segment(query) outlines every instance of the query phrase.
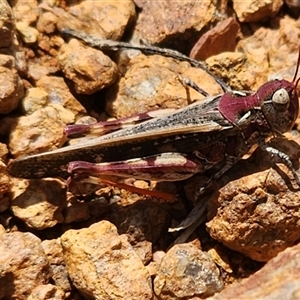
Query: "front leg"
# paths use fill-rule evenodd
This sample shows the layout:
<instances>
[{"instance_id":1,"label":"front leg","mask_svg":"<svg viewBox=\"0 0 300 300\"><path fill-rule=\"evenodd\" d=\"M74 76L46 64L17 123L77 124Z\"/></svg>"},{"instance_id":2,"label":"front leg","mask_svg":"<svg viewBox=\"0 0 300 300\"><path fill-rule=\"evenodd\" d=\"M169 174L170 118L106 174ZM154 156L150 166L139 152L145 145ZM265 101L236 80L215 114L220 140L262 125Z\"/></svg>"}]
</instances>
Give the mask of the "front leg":
<instances>
[{"instance_id":1,"label":"front leg","mask_svg":"<svg viewBox=\"0 0 300 300\"><path fill-rule=\"evenodd\" d=\"M265 143L265 142L262 138L259 142L259 145L262 150L267 152L272 155L270 156L272 157L276 156L278 158L287 166L292 173L295 180L298 186L300 186L300 181L297 173L293 165L293 164L288 155L281 151L273 147L272 147Z\"/></svg>"}]
</instances>

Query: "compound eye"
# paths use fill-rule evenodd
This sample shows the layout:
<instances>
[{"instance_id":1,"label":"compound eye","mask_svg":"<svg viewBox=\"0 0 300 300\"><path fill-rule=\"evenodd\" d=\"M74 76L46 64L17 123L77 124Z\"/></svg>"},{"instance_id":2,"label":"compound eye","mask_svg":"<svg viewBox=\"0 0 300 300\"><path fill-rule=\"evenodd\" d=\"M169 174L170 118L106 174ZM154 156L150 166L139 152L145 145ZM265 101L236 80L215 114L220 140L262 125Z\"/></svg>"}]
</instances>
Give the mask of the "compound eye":
<instances>
[{"instance_id":1,"label":"compound eye","mask_svg":"<svg viewBox=\"0 0 300 300\"><path fill-rule=\"evenodd\" d=\"M281 112L283 112L287 110L289 105L290 99L289 93L288 93L286 89L282 88L281 88L274 93L272 97L272 102L276 109L277 110Z\"/></svg>"}]
</instances>

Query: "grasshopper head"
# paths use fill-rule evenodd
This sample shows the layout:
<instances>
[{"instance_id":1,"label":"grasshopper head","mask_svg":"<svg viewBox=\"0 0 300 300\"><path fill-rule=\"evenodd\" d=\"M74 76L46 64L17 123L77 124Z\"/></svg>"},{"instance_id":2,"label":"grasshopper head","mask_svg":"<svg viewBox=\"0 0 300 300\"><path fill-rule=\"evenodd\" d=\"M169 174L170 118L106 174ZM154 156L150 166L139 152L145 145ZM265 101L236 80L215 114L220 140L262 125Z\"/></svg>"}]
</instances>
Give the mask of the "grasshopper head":
<instances>
[{"instance_id":1,"label":"grasshopper head","mask_svg":"<svg viewBox=\"0 0 300 300\"><path fill-rule=\"evenodd\" d=\"M294 77L292 82L285 80L274 80L270 81L260 87L257 92L257 96L261 104L261 109L269 125L273 131L281 134L291 130L298 116L299 110L299 103L297 91L297 86L300 80L300 77L296 79L298 72L300 61L300 47L299 50L297 65Z\"/></svg>"},{"instance_id":2,"label":"grasshopper head","mask_svg":"<svg viewBox=\"0 0 300 300\"><path fill-rule=\"evenodd\" d=\"M297 86L299 79L295 83L284 80L274 80L267 83L263 85L258 89L257 94L258 98L261 102L261 109L269 125L273 131L281 134L290 130L294 124L298 116L299 110L299 103L297 91Z\"/></svg>"}]
</instances>

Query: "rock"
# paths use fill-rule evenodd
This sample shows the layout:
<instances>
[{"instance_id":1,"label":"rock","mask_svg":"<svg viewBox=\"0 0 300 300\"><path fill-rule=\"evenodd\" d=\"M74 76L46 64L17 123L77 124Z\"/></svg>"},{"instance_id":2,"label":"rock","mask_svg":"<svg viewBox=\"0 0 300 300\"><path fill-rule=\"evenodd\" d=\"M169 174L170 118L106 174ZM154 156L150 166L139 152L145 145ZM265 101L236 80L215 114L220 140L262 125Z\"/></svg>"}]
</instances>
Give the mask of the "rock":
<instances>
[{"instance_id":1,"label":"rock","mask_svg":"<svg viewBox=\"0 0 300 300\"><path fill-rule=\"evenodd\" d=\"M270 76L275 75L291 81L294 75L297 59L300 40L298 37L300 33L299 27L300 22L287 16L277 21L278 30L262 27L256 30L254 34L249 37L239 41L236 48L238 52L233 52L223 53L210 57L206 61L212 71L227 82L233 89L240 90L257 90L263 84L269 80Z\"/></svg>"},{"instance_id":2,"label":"rock","mask_svg":"<svg viewBox=\"0 0 300 300\"><path fill-rule=\"evenodd\" d=\"M189 51L191 46L199 37L202 29L216 21L217 16L223 14L225 9L223 5L219 3L218 7L211 2L213 1L205 1L197 2L190 0L181 2L179 1L158 1L153 6L153 2L141 0L135 0L136 5L141 9L134 33L134 40L141 40L146 44L166 46L169 48L175 48L182 52Z\"/></svg>"},{"instance_id":3,"label":"rock","mask_svg":"<svg viewBox=\"0 0 300 300\"><path fill-rule=\"evenodd\" d=\"M82 94L92 94L104 88L108 87L115 82L118 76L118 70L116 64L107 56L100 51L83 45L77 39L72 39L69 43L62 46L60 51L59 58L61 69L65 76L73 82L77 93Z\"/></svg>"},{"instance_id":4,"label":"rock","mask_svg":"<svg viewBox=\"0 0 300 300\"><path fill-rule=\"evenodd\" d=\"M247 58L247 63L244 69L239 76L241 81L245 82L244 86L252 87L252 89L256 89L268 80L268 77L273 74L279 74L284 78L288 80L292 80L295 70L297 59L300 40L298 37L300 32L299 27L300 22L287 16L277 21L278 30L274 30L269 28L260 28L250 37L240 41L237 46L238 51L244 52Z\"/></svg>"},{"instance_id":5,"label":"rock","mask_svg":"<svg viewBox=\"0 0 300 300\"><path fill-rule=\"evenodd\" d=\"M58 54L60 47L64 44L64 40L60 37L56 35L52 35L50 36L43 34L39 34L38 39L38 46L42 51L46 52L51 56L54 63L51 64L51 59L49 65L49 59L46 61L44 56L43 63L46 66L54 66L58 65Z\"/></svg>"},{"instance_id":6,"label":"rock","mask_svg":"<svg viewBox=\"0 0 300 300\"><path fill-rule=\"evenodd\" d=\"M0 237L1 239L1 235L5 234L6 232L5 227L4 229L3 225L0 224Z\"/></svg>"},{"instance_id":7,"label":"rock","mask_svg":"<svg viewBox=\"0 0 300 300\"><path fill-rule=\"evenodd\" d=\"M224 270L225 270L227 274L229 274L233 273L233 270L229 260L229 258L226 252L228 252L226 248L225 247L221 247L218 243L215 247L208 250L209 255L211 256L213 260L216 264L218 266Z\"/></svg>"},{"instance_id":8,"label":"rock","mask_svg":"<svg viewBox=\"0 0 300 300\"><path fill-rule=\"evenodd\" d=\"M156 277L154 281L154 291L158 298L162 300L175 299L189 299L204 298L214 294L223 288L223 283L218 269L209 254L200 250L195 246L191 244L180 244L172 247L162 259L162 261Z\"/></svg>"},{"instance_id":9,"label":"rock","mask_svg":"<svg viewBox=\"0 0 300 300\"><path fill-rule=\"evenodd\" d=\"M11 191L11 210L15 216L23 221L28 226L39 230L55 226L58 223L63 223L63 218L62 211L66 204L66 186L61 181L57 179L29 180L15 180L15 183Z\"/></svg>"},{"instance_id":10,"label":"rock","mask_svg":"<svg viewBox=\"0 0 300 300\"><path fill-rule=\"evenodd\" d=\"M178 79L178 75L191 79L196 83L200 82L203 89L207 91L212 95L221 93L221 88L207 73L200 69L190 67L189 63L179 62L173 59L155 55L147 57L143 55L139 55L130 61L130 67L123 78L115 85L111 87L107 95L107 104L106 109L109 114L119 118L147 111L164 108L179 108L188 104L187 96L191 102L204 97L190 88L189 91L189 96L186 89Z\"/></svg>"},{"instance_id":11,"label":"rock","mask_svg":"<svg viewBox=\"0 0 300 300\"><path fill-rule=\"evenodd\" d=\"M152 294L150 277L146 269L137 255L127 240L125 235L118 235L116 227L107 221L102 221L92 225L88 228L84 228L79 230L69 230L62 235L61 240L68 272L72 282L81 293L87 297L92 297L100 300L113 299L152 299Z\"/></svg>"},{"instance_id":12,"label":"rock","mask_svg":"<svg viewBox=\"0 0 300 300\"><path fill-rule=\"evenodd\" d=\"M9 141L9 148L11 153L15 157L27 154L32 154L55 149L61 146L65 141L65 137L63 131L65 124L62 119L61 112L55 105L50 105L27 116L24 116L14 119L15 127L13 131L11 131Z\"/></svg>"},{"instance_id":13,"label":"rock","mask_svg":"<svg viewBox=\"0 0 300 300\"><path fill-rule=\"evenodd\" d=\"M300 3L296 0L285 0L284 2L291 8L296 9L294 8L298 8L300 7Z\"/></svg>"},{"instance_id":14,"label":"rock","mask_svg":"<svg viewBox=\"0 0 300 300\"><path fill-rule=\"evenodd\" d=\"M0 3L0 48L8 47L12 44L14 32L15 24L14 20L14 16L10 7L6 0L1 0Z\"/></svg>"},{"instance_id":15,"label":"rock","mask_svg":"<svg viewBox=\"0 0 300 300\"><path fill-rule=\"evenodd\" d=\"M48 106L56 109L59 115L59 116L64 124L70 124L74 123L75 119L75 116L73 112L68 109L65 109L62 105L53 103ZM65 138L65 135L64 136Z\"/></svg>"},{"instance_id":16,"label":"rock","mask_svg":"<svg viewBox=\"0 0 300 300\"><path fill-rule=\"evenodd\" d=\"M87 1L83 1L78 4L70 6L67 12L59 8L53 8L53 13L59 17L58 27L59 29L68 28L96 35L106 39L119 40L123 35L125 30L135 17L135 7L133 1L129 0L126 0L119 2L112 0L107 1L97 1L93 2ZM87 24L86 20L90 20Z\"/></svg>"},{"instance_id":17,"label":"rock","mask_svg":"<svg viewBox=\"0 0 300 300\"><path fill-rule=\"evenodd\" d=\"M247 70L249 64L247 60L247 56L243 53L235 52L225 52L214 56L209 57L206 61L210 69L221 78L226 78L226 82L228 83L230 87L236 90L248 90L252 88L253 81L257 78L252 77L249 81L244 75ZM263 64L262 64L258 67L263 68ZM251 80L250 85L248 82Z\"/></svg>"},{"instance_id":18,"label":"rock","mask_svg":"<svg viewBox=\"0 0 300 300\"><path fill-rule=\"evenodd\" d=\"M4 54L0 54L0 66L10 69L13 69L15 66L15 58L13 56Z\"/></svg>"},{"instance_id":19,"label":"rock","mask_svg":"<svg viewBox=\"0 0 300 300\"><path fill-rule=\"evenodd\" d=\"M0 143L0 160L5 161L7 160L8 150L7 145L3 143Z\"/></svg>"},{"instance_id":20,"label":"rock","mask_svg":"<svg viewBox=\"0 0 300 300\"><path fill-rule=\"evenodd\" d=\"M240 252L254 260L261 261L268 261L286 248L295 244L300 238L299 227L300 213L298 208L298 204L300 199L300 192L292 189L288 182L292 175L288 172L287 168L280 166L275 169L268 169L273 165L270 161L270 154L258 151L252 155L250 161L241 162L231 169L227 176L220 180L221 187L218 193L215 193L208 204L208 217L210 220L206 225L209 233L213 238L221 242L227 247L236 251ZM299 158L300 148L299 144L300 140L299 136L293 137L293 141L289 141L280 139L273 141L272 146L288 154L292 161Z\"/></svg>"},{"instance_id":21,"label":"rock","mask_svg":"<svg viewBox=\"0 0 300 300\"><path fill-rule=\"evenodd\" d=\"M71 286L68 278L68 274L66 268L64 260L63 251L61 244L60 239L53 239L51 240L46 240L42 241L42 246L49 262L51 270L52 275L51 278L54 284L61 289L66 293L69 293L71 290Z\"/></svg>"},{"instance_id":22,"label":"rock","mask_svg":"<svg viewBox=\"0 0 300 300\"><path fill-rule=\"evenodd\" d=\"M240 29L239 25L234 18L229 18L220 22L214 27L210 30L201 36L197 43L194 46L190 53L190 57L197 60L205 60L209 57L224 52L229 52L234 51L237 41L237 36Z\"/></svg>"},{"instance_id":23,"label":"rock","mask_svg":"<svg viewBox=\"0 0 300 300\"><path fill-rule=\"evenodd\" d=\"M58 18L54 13L50 12L44 12L40 14L37 24L37 27L38 31L43 33L50 34L55 32L58 20Z\"/></svg>"},{"instance_id":24,"label":"rock","mask_svg":"<svg viewBox=\"0 0 300 300\"><path fill-rule=\"evenodd\" d=\"M1 213L7 210L10 206L10 202L9 197L2 197L0 200L0 213ZM7 192L9 188L8 184L7 183Z\"/></svg>"},{"instance_id":25,"label":"rock","mask_svg":"<svg viewBox=\"0 0 300 300\"><path fill-rule=\"evenodd\" d=\"M88 220L90 217L89 209L88 204L83 201L80 201L73 196L69 193L67 201L67 204L64 210L64 223L68 224L74 222L79 222L84 220Z\"/></svg>"},{"instance_id":26,"label":"rock","mask_svg":"<svg viewBox=\"0 0 300 300\"><path fill-rule=\"evenodd\" d=\"M41 244L43 248L48 260L50 264L55 265L63 265L64 263L63 249L62 248L60 239L54 239L50 240L43 240Z\"/></svg>"},{"instance_id":27,"label":"rock","mask_svg":"<svg viewBox=\"0 0 300 300\"><path fill-rule=\"evenodd\" d=\"M300 286L298 272L300 272L300 244L293 247L288 248L266 263L264 267L249 278L243 279L237 283L229 286L221 292L207 299L210 300L237 299L298 299Z\"/></svg>"},{"instance_id":28,"label":"rock","mask_svg":"<svg viewBox=\"0 0 300 300\"><path fill-rule=\"evenodd\" d=\"M32 293L31 293L27 299L30 300L62 300L66 299L65 294L61 289L51 284L46 284L48 285L40 285L33 289Z\"/></svg>"},{"instance_id":29,"label":"rock","mask_svg":"<svg viewBox=\"0 0 300 300\"><path fill-rule=\"evenodd\" d=\"M38 45L40 49L41 49L45 52L50 53L51 49L50 42L50 38L46 35L44 35L40 34L39 36Z\"/></svg>"},{"instance_id":30,"label":"rock","mask_svg":"<svg viewBox=\"0 0 300 300\"><path fill-rule=\"evenodd\" d=\"M156 276L160 266L162 259L165 256L165 252L163 251L157 251L153 253L152 261L146 266L148 271L152 277Z\"/></svg>"},{"instance_id":31,"label":"rock","mask_svg":"<svg viewBox=\"0 0 300 300\"><path fill-rule=\"evenodd\" d=\"M263 0L265 1L257 0L245 1L233 0L233 8L235 11L240 22L254 22L263 21L267 19L272 18L278 13L283 4L283 0Z\"/></svg>"},{"instance_id":32,"label":"rock","mask_svg":"<svg viewBox=\"0 0 300 300\"><path fill-rule=\"evenodd\" d=\"M31 44L36 42L39 34L38 30L30 26L25 22L17 22L16 24L16 28L19 32L21 36L23 41L28 44Z\"/></svg>"},{"instance_id":33,"label":"rock","mask_svg":"<svg viewBox=\"0 0 300 300\"><path fill-rule=\"evenodd\" d=\"M6 114L10 112L15 109L18 105L19 101L20 101L24 94L24 86L22 81L17 72L15 65L15 61L13 57L8 55L0 54L0 114Z\"/></svg>"},{"instance_id":34,"label":"rock","mask_svg":"<svg viewBox=\"0 0 300 300\"><path fill-rule=\"evenodd\" d=\"M40 80L43 76L48 75L50 76L51 75L59 71L59 66L50 66L42 65L41 66L42 62L38 62L32 61L30 60L28 63L28 74L27 74L29 79L33 80L33 82L36 82Z\"/></svg>"},{"instance_id":35,"label":"rock","mask_svg":"<svg viewBox=\"0 0 300 300\"><path fill-rule=\"evenodd\" d=\"M9 191L10 187L10 178L6 170L6 166L3 161L0 161L0 212L1 212L7 209L7 197L5 197L5 194Z\"/></svg>"},{"instance_id":36,"label":"rock","mask_svg":"<svg viewBox=\"0 0 300 300\"><path fill-rule=\"evenodd\" d=\"M42 89L38 88L31 88L27 90L21 102L22 109L24 113L29 115L34 112L41 108L43 108L48 102L48 93Z\"/></svg>"},{"instance_id":37,"label":"rock","mask_svg":"<svg viewBox=\"0 0 300 300\"><path fill-rule=\"evenodd\" d=\"M21 76L22 76L28 72L28 66L25 51L23 51L16 46L14 48L14 46L10 48L10 51L15 59L16 68L20 75Z\"/></svg>"},{"instance_id":38,"label":"rock","mask_svg":"<svg viewBox=\"0 0 300 300\"><path fill-rule=\"evenodd\" d=\"M162 234L169 217L164 209L160 208L159 206L148 201L143 202L138 202L133 205L131 205L124 207L120 207L113 212L109 217L109 219L118 229L118 234L126 234L130 243L145 265L148 264L152 257L152 244L156 243Z\"/></svg>"},{"instance_id":39,"label":"rock","mask_svg":"<svg viewBox=\"0 0 300 300\"><path fill-rule=\"evenodd\" d=\"M36 83L37 87L43 88L48 94L49 103L53 103L60 104L65 108L69 110L75 114L76 118L83 116L86 112L85 108L81 104L71 93L63 78L54 76L44 76Z\"/></svg>"},{"instance_id":40,"label":"rock","mask_svg":"<svg viewBox=\"0 0 300 300\"><path fill-rule=\"evenodd\" d=\"M38 6L38 2L35 0L18 0L14 2L13 7L13 11L16 22L25 22L30 25L35 23L37 21L39 14Z\"/></svg>"},{"instance_id":41,"label":"rock","mask_svg":"<svg viewBox=\"0 0 300 300\"><path fill-rule=\"evenodd\" d=\"M10 233L5 233L0 236L1 241L0 246L0 298L26 300L34 288L42 284L48 284L51 275L49 265L46 257L41 246L41 240L31 233L12 232Z\"/></svg>"}]
</instances>

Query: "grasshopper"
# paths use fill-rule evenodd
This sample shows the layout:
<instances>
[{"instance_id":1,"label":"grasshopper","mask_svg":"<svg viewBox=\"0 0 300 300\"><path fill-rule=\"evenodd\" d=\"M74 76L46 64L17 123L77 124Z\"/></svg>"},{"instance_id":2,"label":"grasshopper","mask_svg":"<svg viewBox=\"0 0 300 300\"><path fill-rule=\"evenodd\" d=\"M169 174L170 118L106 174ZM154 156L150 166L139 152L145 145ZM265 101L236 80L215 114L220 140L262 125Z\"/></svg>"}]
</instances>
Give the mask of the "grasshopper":
<instances>
[{"instance_id":1,"label":"grasshopper","mask_svg":"<svg viewBox=\"0 0 300 300\"><path fill-rule=\"evenodd\" d=\"M166 181L175 181L184 180L196 174L210 174L210 179L194 196L198 198L212 182L220 177L248 152L252 146L259 146L273 156L279 157L290 169L298 185L300 181L288 155L268 145L267 140L272 137L279 136L291 130L296 120L299 110L298 96L296 89L300 79L297 77L300 60L300 49L299 52L297 66L292 83L286 80L273 80L264 84L254 93L248 94L230 90L228 86L212 74L225 90L224 95L210 96L195 84L184 79L184 82L206 96L205 100L193 103L184 108L177 110L163 110L146 113L119 120L88 125L71 125L66 127L65 131L68 136L75 134L104 134L81 144L68 146L52 151L13 160L8 166L8 171L12 176L26 178L63 177L70 175L80 181L93 183L104 182L111 182L110 177L115 176L125 178L132 177L145 180ZM154 51L145 46L135 46L125 43L100 40L94 37L86 38L83 34L68 30L64 32L83 40L90 45L103 49L133 48L148 52L153 52L186 60L210 73L206 66L172 50L167 51L153 46ZM178 227L181 229L190 226L194 219Z\"/></svg>"}]
</instances>

